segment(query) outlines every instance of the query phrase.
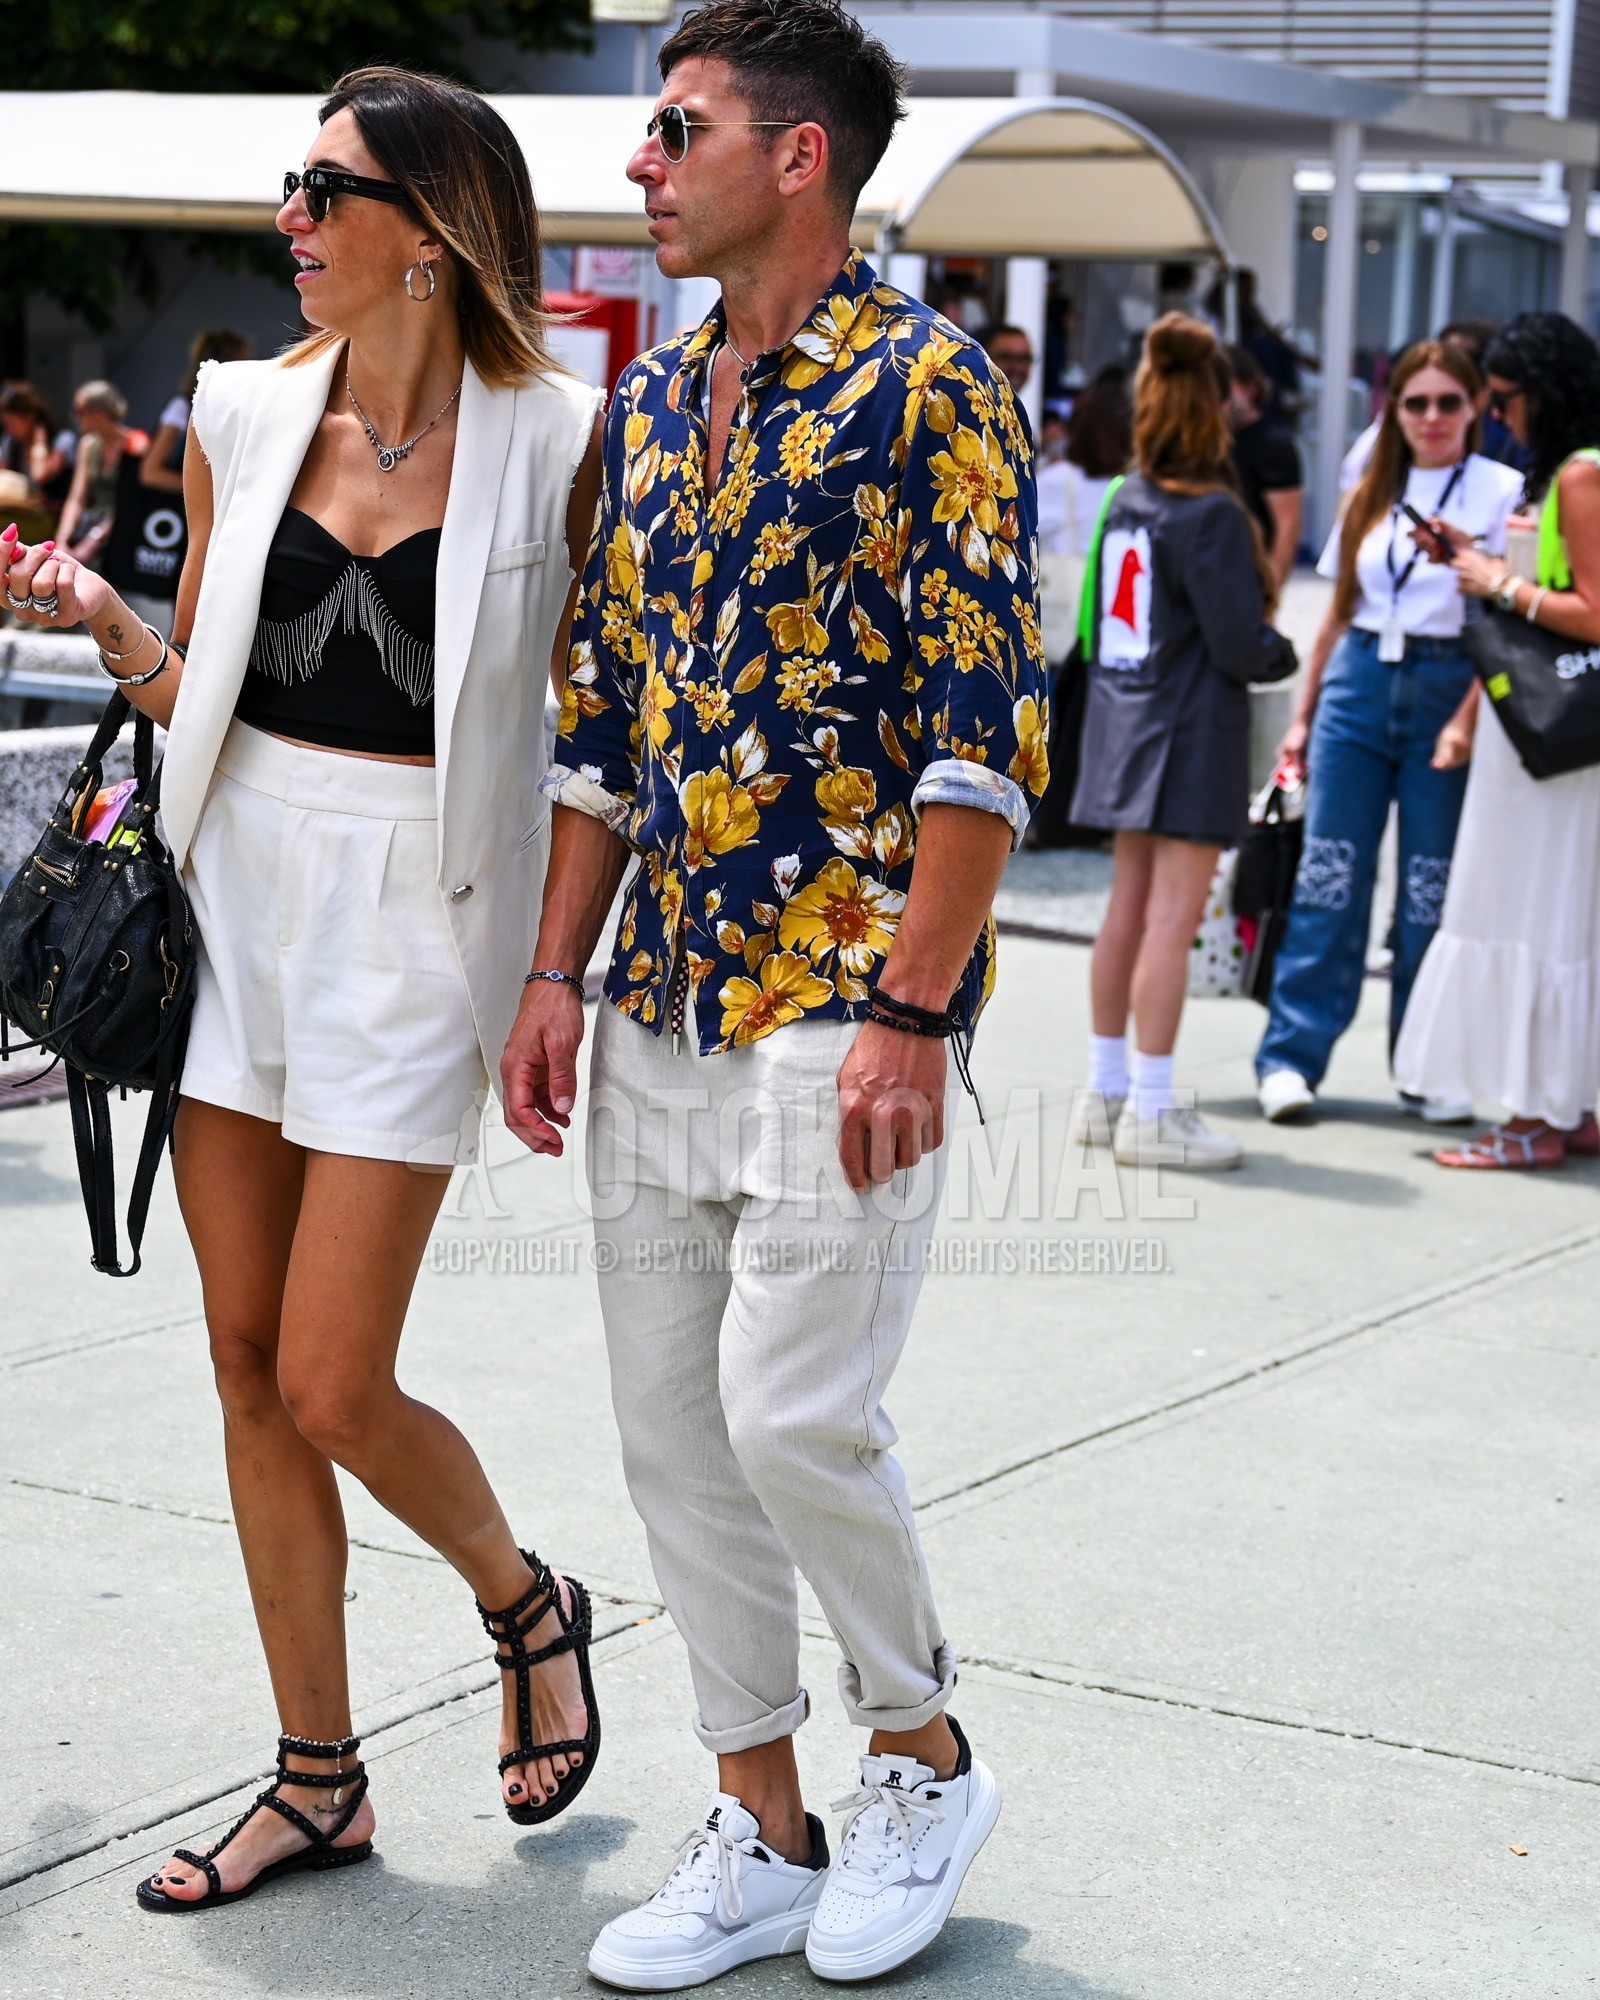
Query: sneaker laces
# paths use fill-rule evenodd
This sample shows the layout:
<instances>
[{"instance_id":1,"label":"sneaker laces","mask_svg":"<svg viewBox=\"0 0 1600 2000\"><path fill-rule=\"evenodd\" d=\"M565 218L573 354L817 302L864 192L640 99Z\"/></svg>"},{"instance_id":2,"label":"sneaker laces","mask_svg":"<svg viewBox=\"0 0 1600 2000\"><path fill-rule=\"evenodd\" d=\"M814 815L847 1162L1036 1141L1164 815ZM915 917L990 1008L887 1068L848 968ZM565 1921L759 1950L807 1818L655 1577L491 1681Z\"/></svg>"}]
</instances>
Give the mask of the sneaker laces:
<instances>
[{"instance_id":1,"label":"sneaker laces","mask_svg":"<svg viewBox=\"0 0 1600 2000\"><path fill-rule=\"evenodd\" d=\"M720 1893L722 1905L733 1922L741 1918L743 1909L740 1862L747 1850L721 1829L699 1823L690 1827L676 1844L680 1857L652 1902L677 1914L686 1912L690 1901L709 1891L716 1897Z\"/></svg>"},{"instance_id":2,"label":"sneaker laces","mask_svg":"<svg viewBox=\"0 0 1600 2000\"><path fill-rule=\"evenodd\" d=\"M917 1819L936 1825L946 1817L943 1807L925 1798L892 1786L861 1784L853 1793L832 1802L832 1810L844 1813L838 1873L855 1877L872 1893L881 1886L884 1871L903 1856L908 1858L918 1833Z\"/></svg>"}]
</instances>

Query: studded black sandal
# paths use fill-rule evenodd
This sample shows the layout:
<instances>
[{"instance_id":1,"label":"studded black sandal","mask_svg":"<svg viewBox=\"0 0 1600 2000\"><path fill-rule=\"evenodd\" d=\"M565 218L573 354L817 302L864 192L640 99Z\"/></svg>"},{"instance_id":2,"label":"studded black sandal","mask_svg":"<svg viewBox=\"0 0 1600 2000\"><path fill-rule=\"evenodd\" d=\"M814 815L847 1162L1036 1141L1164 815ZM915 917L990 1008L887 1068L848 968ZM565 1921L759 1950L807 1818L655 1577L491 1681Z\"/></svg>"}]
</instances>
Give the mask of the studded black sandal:
<instances>
[{"instance_id":1,"label":"studded black sandal","mask_svg":"<svg viewBox=\"0 0 1600 2000\"><path fill-rule=\"evenodd\" d=\"M351 1866L369 1859L374 1850L370 1839L341 1848L333 1844L350 1826L369 1786L363 1763L358 1760L351 1769L332 1772L290 1771L286 1762L287 1755L340 1760L358 1750L360 1739L353 1736L331 1744L286 1735L278 1739L277 1776L233 1827L203 1855L179 1848L173 1857L203 1871L208 1881L208 1893L196 1899L174 1897L158 1886L154 1876L138 1884L135 1895L143 1908L165 1912L201 1911L243 1899L274 1879L302 1871L324 1871ZM264 1809L275 1811L296 1827L309 1841L309 1846L264 1867L251 1881L236 1890L224 1891L215 1860L256 1813ZM277 1793L285 1783L333 1790L332 1807L342 1808L336 1822L324 1830Z\"/></svg>"},{"instance_id":2,"label":"studded black sandal","mask_svg":"<svg viewBox=\"0 0 1600 2000\"><path fill-rule=\"evenodd\" d=\"M478 1600L477 1607L486 1631L496 1643L496 1666L514 1674L517 1700L518 1747L499 1759L500 1776L515 1765L528 1766L540 1759L581 1753L585 1760L559 1781L556 1793L539 1805L506 1803L507 1816L517 1825L535 1825L556 1817L572 1803L592 1772L601 1740L600 1720L591 1676L589 1654L592 1635L592 1606L585 1586L571 1577L565 1579L573 1603L569 1616L551 1570L531 1551L520 1551L535 1580L526 1594L508 1609L492 1613ZM589 1725L583 1738L537 1743L532 1740L530 1669L567 1650L575 1653ZM525 1637L553 1607L562 1635L535 1650L529 1650Z\"/></svg>"}]
</instances>

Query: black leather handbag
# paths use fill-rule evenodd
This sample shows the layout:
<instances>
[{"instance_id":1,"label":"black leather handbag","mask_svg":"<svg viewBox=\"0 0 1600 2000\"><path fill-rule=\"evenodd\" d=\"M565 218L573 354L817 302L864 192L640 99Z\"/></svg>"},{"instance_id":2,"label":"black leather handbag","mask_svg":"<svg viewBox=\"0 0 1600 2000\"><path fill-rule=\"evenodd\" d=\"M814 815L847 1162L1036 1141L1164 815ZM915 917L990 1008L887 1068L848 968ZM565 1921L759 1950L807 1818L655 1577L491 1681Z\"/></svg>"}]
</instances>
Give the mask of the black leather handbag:
<instances>
[{"instance_id":1,"label":"black leather handbag","mask_svg":"<svg viewBox=\"0 0 1600 2000\"><path fill-rule=\"evenodd\" d=\"M1600 648L1565 637L1491 606L1482 616L1464 627L1465 644L1499 720L1526 770L1537 780L1600 764Z\"/></svg>"},{"instance_id":2,"label":"black leather handbag","mask_svg":"<svg viewBox=\"0 0 1600 2000\"><path fill-rule=\"evenodd\" d=\"M93 1268L112 1276L133 1275L140 1267L140 1246L161 1151L171 1132L194 993L195 945L190 907L177 870L156 832L160 771L153 767L154 726L142 713L135 724L135 793L111 844L83 838L77 830L102 783L102 762L132 711L126 696L115 693L28 861L0 896L0 1059L10 1058L10 1026L65 1065L80 1180L90 1227ZM119 1263L109 1096L111 1089L150 1091L151 1100L129 1200L127 1223L131 1263Z\"/></svg>"}]
</instances>

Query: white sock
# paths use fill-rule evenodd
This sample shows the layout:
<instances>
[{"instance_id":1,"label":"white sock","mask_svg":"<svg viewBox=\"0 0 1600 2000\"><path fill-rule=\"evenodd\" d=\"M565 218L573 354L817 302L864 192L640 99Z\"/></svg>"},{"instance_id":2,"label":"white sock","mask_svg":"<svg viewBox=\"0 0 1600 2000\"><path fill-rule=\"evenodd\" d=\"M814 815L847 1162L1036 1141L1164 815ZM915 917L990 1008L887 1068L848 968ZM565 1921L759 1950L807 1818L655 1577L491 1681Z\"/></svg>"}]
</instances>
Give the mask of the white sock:
<instances>
[{"instance_id":1,"label":"white sock","mask_svg":"<svg viewBox=\"0 0 1600 2000\"><path fill-rule=\"evenodd\" d=\"M1087 1088L1100 1093L1107 1099L1127 1097L1129 1087L1126 1036L1102 1036L1091 1033L1089 1040L1089 1064Z\"/></svg>"},{"instance_id":2,"label":"white sock","mask_svg":"<svg viewBox=\"0 0 1600 2000\"><path fill-rule=\"evenodd\" d=\"M1172 1054L1153 1056L1137 1050L1133 1063L1133 1094L1135 1115L1142 1120L1154 1119L1174 1105L1173 1079L1174 1059Z\"/></svg>"}]
</instances>

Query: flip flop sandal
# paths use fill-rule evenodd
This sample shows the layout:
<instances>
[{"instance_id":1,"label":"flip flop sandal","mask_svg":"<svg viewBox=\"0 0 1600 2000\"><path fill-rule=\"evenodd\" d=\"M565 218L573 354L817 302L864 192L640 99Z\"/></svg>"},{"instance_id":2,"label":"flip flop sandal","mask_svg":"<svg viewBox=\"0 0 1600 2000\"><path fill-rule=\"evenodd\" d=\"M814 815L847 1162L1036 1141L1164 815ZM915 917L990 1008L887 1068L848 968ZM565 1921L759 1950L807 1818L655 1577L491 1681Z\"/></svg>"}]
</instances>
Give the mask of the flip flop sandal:
<instances>
[{"instance_id":1,"label":"flip flop sandal","mask_svg":"<svg viewBox=\"0 0 1600 2000\"><path fill-rule=\"evenodd\" d=\"M1514 1132L1502 1126L1493 1127L1479 1139L1453 1147L1436 1149L1432 1157L1436 1163L1448 1169L1501 1170L1535 1170L1559 1167L1565 1156L1565 1148L1551 1157L1541 1157L1534 1152L1535 1142L1548 1137L1565 1138L1553 1126L1543 1123L1530 1132Z\"/></svg>"},{"instance_id":2,"label":"flip flop sandal","mask_svg":"<svg viewBox=\"0 0 1600 2000\"><path fill-rule=\"evenodd\" d=\"M278 1739L277 1777L230 1830L203 1855L184 1849L174 1849L174 1858L202 1870L208 1881L208 1893L198 1898L175 1897L160 1887L156 1876L138 1883L135 1894L140 1905L152 1911L190 1913L244 1900L270 1881L299 1872L322 1872L356 1865L370 1858L374 1850L370 1839L339 1849L333 1843L348 1829L369 1787L363 1764L358 1760L351 1770L324 1772L289 1771L286 1762L287 1753L323 1759L342 1758L355 1752L361 1739L353 1736L330 1744L285 1735ZM234 1890L223 1890L216 1859L260 1810L276 1811L306 1836L309 1846L263 1868L249 1882ZM335 1793L331 1805L344 1808L335 1824L325 1831L277 1793L284 1784L330 1789Z\"/></svg>"},{"instance_id":3,"label":"flip flop sandal","mask_svg":"<svg viewBox=\"0 0 1600 2000\"><path fill-rule=\"evenodd\" d=\"M501 1779L511 1767L561 1755L582 1754L584 1761L558 1782L556 1793L538 1805L505 1803L508 1817L517 1825L536 1825L554 1818L567 1809L584 1786L594 1766L601 1740L600 1720L591 1676L589 1654L592 1632L592 1608L587 1589L574 1578L565 1578L572 1601L571 1614L566 1610L551 1570L531 1551L519 1551L535 1578L529 1591L507 1610L492 1612L476 1601L484 1627L496 1644L495 1665L514 1674L517 1703L518 1746L498 1760ZM536 1744L532 1739L530 1672L535 1666L566 1651L575 1653L589 1725L583 1737ZM562 1631L559 1637L530 1652L525 1637L553 1607Z\"/></svg>"}]
</instances>

